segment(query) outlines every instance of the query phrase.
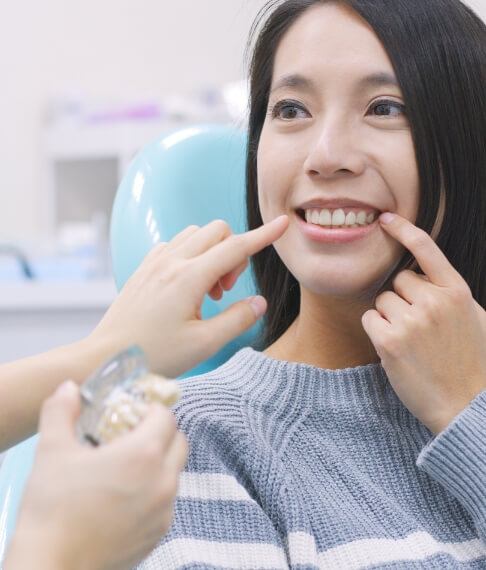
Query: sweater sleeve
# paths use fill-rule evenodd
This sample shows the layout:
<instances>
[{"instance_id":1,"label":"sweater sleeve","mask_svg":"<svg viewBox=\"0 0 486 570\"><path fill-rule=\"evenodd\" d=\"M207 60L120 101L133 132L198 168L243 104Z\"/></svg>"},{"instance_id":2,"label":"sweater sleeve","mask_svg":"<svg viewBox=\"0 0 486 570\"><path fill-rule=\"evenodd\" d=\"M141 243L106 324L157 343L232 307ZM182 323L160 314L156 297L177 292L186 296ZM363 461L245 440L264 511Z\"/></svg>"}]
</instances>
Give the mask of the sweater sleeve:
<instances>
[{"instance_id":1,"label":"sweater sleeve","mask_svg":"<svg viewBox=\"0 0 486 570\"><path fill-rule=\"evenodd\" d=\"M207 570L244 569L287 569L288 565L283 540L260 503L258 493L248 473L247 465L251 457L251 444L241 425L236 425L236 413L227 413L225 417L210 410L201 408L201 403L195 403L192 409L187 399L176 412L179 428L188 438L190 450L187 466L180 476L172 526L152 553L138 566L138 570L170 570L195 568Z\"/></svg>"},{"instance_id":2,"label":"sweater sleeve","mask_svg":"<svg viewBox=\"0 0 486 570\"><path fill-rule=\"evenodd\" d=\"M452 420L450 424L441 432L427 443L418 456L416 464L454 496L470 514L474 522L480 538L486 545L486 389L474 398L466 408Z\"/></svg>"}]
</instances>

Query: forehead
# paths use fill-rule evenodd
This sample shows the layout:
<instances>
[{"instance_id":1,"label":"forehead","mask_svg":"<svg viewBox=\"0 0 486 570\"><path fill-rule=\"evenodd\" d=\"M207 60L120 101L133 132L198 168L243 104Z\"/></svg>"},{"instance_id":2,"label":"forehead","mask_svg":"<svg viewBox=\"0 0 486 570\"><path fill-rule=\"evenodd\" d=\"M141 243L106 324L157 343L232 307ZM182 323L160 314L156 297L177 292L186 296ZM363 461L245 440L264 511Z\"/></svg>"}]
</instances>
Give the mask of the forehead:
<instances>
[{"instance_id":1,"label":"forehead","mask_svg":"<svg viewBox=\"0 0 486 570\"><path fill-rule=\"evenodd\" d=\"M313 6L304 12L292 25L282 38L275 54L273 84L284 75L297 74L314 78L317 81L331 77L335 80L340 78L345 79L355 79L373 73L387 73L392 76L394 75L393 67L387 53L373 30L366 21L349 8L334 4L320 5Z\"/></svg>"}]
</instances>

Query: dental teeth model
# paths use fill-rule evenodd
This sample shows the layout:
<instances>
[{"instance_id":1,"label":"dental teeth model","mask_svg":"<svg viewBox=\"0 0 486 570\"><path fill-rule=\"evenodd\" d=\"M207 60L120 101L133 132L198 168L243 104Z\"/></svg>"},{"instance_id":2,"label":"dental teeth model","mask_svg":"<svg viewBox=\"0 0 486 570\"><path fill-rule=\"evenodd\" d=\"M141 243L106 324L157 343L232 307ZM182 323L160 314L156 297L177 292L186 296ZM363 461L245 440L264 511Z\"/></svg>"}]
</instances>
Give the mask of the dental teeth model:
<instances>
[{"instance_id":1,"label":"dental teeth model","mask_svg":"<svg viewBox=\"0 0 486 570\"><path fill-rule=\"evenodd\" d=\"M133 383L128 390L115 389L105 403L105 409L96 428L97 439L101 443L107 443L136 427L145 416L151 403L158 403L167 407L173 406L180 399L180 392L177 382L168 380L162 377L152 374L148 374Z\"/></svg>"},{"instance_id":2,"label":"dental teeth model","mask_svg":"<svg viewBox=\"0 0 486 570\"><path fill-rule=\"evenodd\" d=\"M181 398L178 382L150 373L144 353L137 347L131 347L107 363L86 380L81 388L82 408L77 424L77 434L80 439L93 445L105 444L136 427L147 414L150 404L155 403L168 407L172 406Z\"/></svg>"}]
</instances>

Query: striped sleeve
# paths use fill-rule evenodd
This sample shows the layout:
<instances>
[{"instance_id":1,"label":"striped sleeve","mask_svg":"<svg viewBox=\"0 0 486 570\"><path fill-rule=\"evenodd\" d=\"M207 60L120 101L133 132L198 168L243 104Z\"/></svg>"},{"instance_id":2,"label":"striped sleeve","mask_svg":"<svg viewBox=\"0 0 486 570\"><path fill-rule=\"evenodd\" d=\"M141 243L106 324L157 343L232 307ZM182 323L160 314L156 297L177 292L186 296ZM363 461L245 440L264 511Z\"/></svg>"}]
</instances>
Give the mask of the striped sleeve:
<instances>
[{"instance_id":1,"label":"striped sleeve","mask_svg":"<svg viewBox=\"0 0 486 570\"><path fill-rule=\"evenodd\" d=\"M439 483L459 501L472 517L479 536L486 545L486 390L484 390L459 414L452 421L446 428L430 441L420 452L416 464Z\"/></svg>"},{"instance_id":2,"label":"striped sleeve","mask_svg":"<svg viewBox=\"0 0 486 570\"><path fill-rule=\"evenodd\" d=\"M204 568L205 570L242 569L288 569L284 548L280 537L262 508L250 496L245 488L232 475L220 473L202 473L186 471L181 474L173 524L168 534L146 560L139 566L139 570L157 570L161 568L172 570Z\"/></svg>"}]
</instances>

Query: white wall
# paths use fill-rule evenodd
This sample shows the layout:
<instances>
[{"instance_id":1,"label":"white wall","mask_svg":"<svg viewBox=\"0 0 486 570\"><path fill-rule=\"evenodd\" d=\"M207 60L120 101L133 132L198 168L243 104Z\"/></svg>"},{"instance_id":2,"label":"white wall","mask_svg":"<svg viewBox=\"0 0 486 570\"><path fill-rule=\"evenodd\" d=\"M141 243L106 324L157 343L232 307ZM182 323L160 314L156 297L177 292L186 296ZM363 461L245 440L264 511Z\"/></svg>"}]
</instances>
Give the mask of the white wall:
<instances>
[{"instance_id":1,"label":"white wall","mask_svg":"<svg viewBox=\"0 0 486 570\"><path fill-rule=\"evenodd\" d=\"M263 0L52 0L16 0L12 2L1 2L0 13L0 191L0 238L19 239L36 235L43 230L37 211L41 211L39 184L41 173L41 131L45 105L50 96L66 90L81 89L89 96L103 98L150 94L161 96L240 79L244 76L242 53L250 24Z\"/></svg>"},{"instance_id":2,"label":"white wall","mask_svg":"<svg viewBox=\"0 0 486 570\"><path fill-rule=\"evenodd\" d=\"M42 210L40 187L41 169L41 141L42 113L49 96L68 89L82 88L87 95L97 97L150 94L161 95L239 79L243 77L243 51L251 20L265 0L15 0L1 3L0 12L0 178L0 238L29 239L39 235L44 229L37 213ZM469 0L470 4L486 19L486 0Z\"/></svg>"}]
</instances>

